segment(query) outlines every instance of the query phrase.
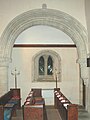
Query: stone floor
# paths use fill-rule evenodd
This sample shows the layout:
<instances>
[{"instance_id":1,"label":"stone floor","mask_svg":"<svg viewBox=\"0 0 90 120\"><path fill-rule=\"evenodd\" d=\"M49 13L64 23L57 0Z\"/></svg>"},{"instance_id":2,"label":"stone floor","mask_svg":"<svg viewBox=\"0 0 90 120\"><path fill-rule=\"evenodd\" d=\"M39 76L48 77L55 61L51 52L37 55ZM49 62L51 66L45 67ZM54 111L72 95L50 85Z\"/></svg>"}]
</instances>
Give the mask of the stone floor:
<instances>
[{"instance_id":1,"label":"stone floor","mask_svg":"<svg viewBox=\"0 0 90 120\"><path fill-rule=\"evenodd\" d=\"M48 120L62 120L58 111L58 110L53 107L46 107L47 117Z\"/></svg>"},{"instance_id":2,"label":"stone floor","mask_svg":"<svg viewBox=\"0 0 90 120\"><path fill-rule=\"evenodd\" d=\"M46 107L47 116L48 120L62 120L58 111L58 110L53 107ZM78 116L78 120L90 120L90 114L86 111L83 109L79 109ZM18 110L17 112L17 116L12 118L12 120L23 120L22 110Z\"/></svg>"},{"instance_id":3,"label":"stone floor","mask_svg":"<svg viewBox=\"0 0 90 120\"><path fill-rule=\"evenodd\" d=\"M80 109L78 113L78 120L90 120L90 113L89 113L83 109Z\"/></svg>"}]
</instances>

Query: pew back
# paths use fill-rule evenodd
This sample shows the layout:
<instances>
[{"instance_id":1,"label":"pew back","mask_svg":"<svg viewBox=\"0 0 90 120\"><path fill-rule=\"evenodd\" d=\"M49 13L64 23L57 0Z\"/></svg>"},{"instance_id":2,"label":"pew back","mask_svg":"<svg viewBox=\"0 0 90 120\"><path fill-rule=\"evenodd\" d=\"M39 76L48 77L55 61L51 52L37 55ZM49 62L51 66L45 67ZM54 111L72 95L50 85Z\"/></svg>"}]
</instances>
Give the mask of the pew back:
<instances>
[{"instance_id":1,"label":"pew back","mask_svg":"<svg viewBox=\"0 0 90 120\"><path fill-rule=\"evenodd\" d=\"M55 87L54 92L54 104L55 106L58 110L61 116L62 120L78 120L78 105L74 104L73 104L64 96L60 90L61 89L56 89Z\"/></svg>"},{"instance_id":2,"label":"pew back","mask_svg":"<svg viewBox=\"0 0 90 120\"><path fill-rule=\"evenodd\" d=\"M23 120L47 120L46 112L45 107L45 102L43 98L42 99L42 94L41 89L32 89L28 95L25 102L23 106Z\"/></svg>"},{"instance_id":3,"label":"pew back","mask_svg":"<svg viewBox=\"0 0 90 120\"><path fill-rule=\"evenodd\" d=\"M32 92L33 90L33 97L42 97L42 90L40 89L31 89Z\"/></svg>"},{"instance_id":4,"label":"pew back","mask_svg":"<svg viewBox=\"0 0 90 120\"><path fill-rule=\"evenodd\" d=\"M7 92L7 93L0 97L0 120L10 120L13 114L14 116L15 114L16 110L15 112L16 108L20 108L21 106L21 100L20 93L20 89L9 89L11 90ZM16 93L18 93L18 96L16 96Z\"/></svg>"},{"instance_id":5,"label":"pew back","mask_svg":"<svg viewBox=\"0 0 90 120\"><path fill-rule=\"evenodd\" d=\"M5 94L4 95L0 97L0 105L5 105L12 97L12 91L11 90Z\"/></svg>"}]
</instances>

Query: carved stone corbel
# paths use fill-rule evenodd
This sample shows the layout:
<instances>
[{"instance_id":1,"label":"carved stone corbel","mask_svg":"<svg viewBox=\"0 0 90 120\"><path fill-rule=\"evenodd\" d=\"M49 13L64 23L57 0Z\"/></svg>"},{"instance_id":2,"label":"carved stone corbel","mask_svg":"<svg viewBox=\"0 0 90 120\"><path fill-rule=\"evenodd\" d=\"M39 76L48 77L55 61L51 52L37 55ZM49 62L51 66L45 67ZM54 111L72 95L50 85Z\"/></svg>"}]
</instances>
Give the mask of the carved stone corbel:
<instances>
[{"instance_id":1,"label":"carved stone corbel","mask_svg":"<svg viewBox=\"0 0 90 120\"><path fill-rule=\"evenodd\" d=\"M80 64L80 76L83 80L85 85L88 86L89 75L89 71L87 66L87 62L86 59L77 59L76 62Z\"/></svg>"},{"instance_id":2,"label":"carved stone corbel","mask_svg":"<svg viewBox=\"0 0 90 120\"><path fill-rule=\"evenodd\" d=\"M88 88L88 78L84 78L83 80L84 82L84 86L85 84Z\"/></svg>"}]
</instances>

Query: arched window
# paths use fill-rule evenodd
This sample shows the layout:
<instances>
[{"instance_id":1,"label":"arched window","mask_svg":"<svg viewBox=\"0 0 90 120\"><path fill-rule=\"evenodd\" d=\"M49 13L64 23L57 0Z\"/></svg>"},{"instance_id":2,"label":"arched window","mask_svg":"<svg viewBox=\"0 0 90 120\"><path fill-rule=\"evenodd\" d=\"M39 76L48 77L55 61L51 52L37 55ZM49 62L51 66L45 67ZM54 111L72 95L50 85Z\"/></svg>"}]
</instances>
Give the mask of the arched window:
<instances>
[{"instance_id":1,"label":"arched window","mask_svg":"<svg viewBox=\"0 0 90 120\"><path fill-rule=\"evenodd\" d=\"M33 81L37 81L42 82L47 81L51 82L49 81L55 81L55 69L57 69L57 73L58 73L62 70L59 69L61 69L60 65L61 67L60 62L61 60L58 54L55 52L51 50L45 50L41 51L35 55L35 58L34 56L32 62L33 60L33 68L32 72L33 70L32 78L33 76ZM60 74L58 74L58 80L60 80Z\"/></svg>"},{"instance_id":2,"label":"arched window","mask_svg":"<svg viewBox=\"0 0 90 120\"><path fill-rule=\"evenodd\" d=\"M51 75L52 77L53 73L53 61L51 56L49 55L42 55L44 56L40 56L38 64L39 66L39 76L42 75L43 75L44 78L47 78L48 74L50 76Z\"/></svg>"}]
</instances>

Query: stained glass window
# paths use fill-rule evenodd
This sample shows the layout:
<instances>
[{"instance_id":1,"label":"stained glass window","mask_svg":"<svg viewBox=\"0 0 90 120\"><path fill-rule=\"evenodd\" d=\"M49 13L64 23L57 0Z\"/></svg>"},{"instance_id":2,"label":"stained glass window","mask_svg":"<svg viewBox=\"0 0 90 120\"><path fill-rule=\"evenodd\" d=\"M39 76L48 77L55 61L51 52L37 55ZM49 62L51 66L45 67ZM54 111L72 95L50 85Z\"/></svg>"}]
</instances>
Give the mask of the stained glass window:
<instances>
[{"instance_id":1,"label":"stained glass window","mask_svg":"<svg viewBox=\"0 0 90 120\"><path fill-rule=\"evenodd\" d=\"M52 75L53 73L52 74L53 68L53 63L52 58L53 57L49 56L47 62L47 73L48 75Z\"/></svg>"},{"instance_id":2,"label":"stained glass window","mask_svg":"<svg viewBox=\"0 0 90 120\"><path fill-rule=\"evenodd\" d=\"M44 75L45 73L45 67L44 69L45 65L43 56L42 55L39 59L39 75Z\"/></svg>"}]
</instances>

